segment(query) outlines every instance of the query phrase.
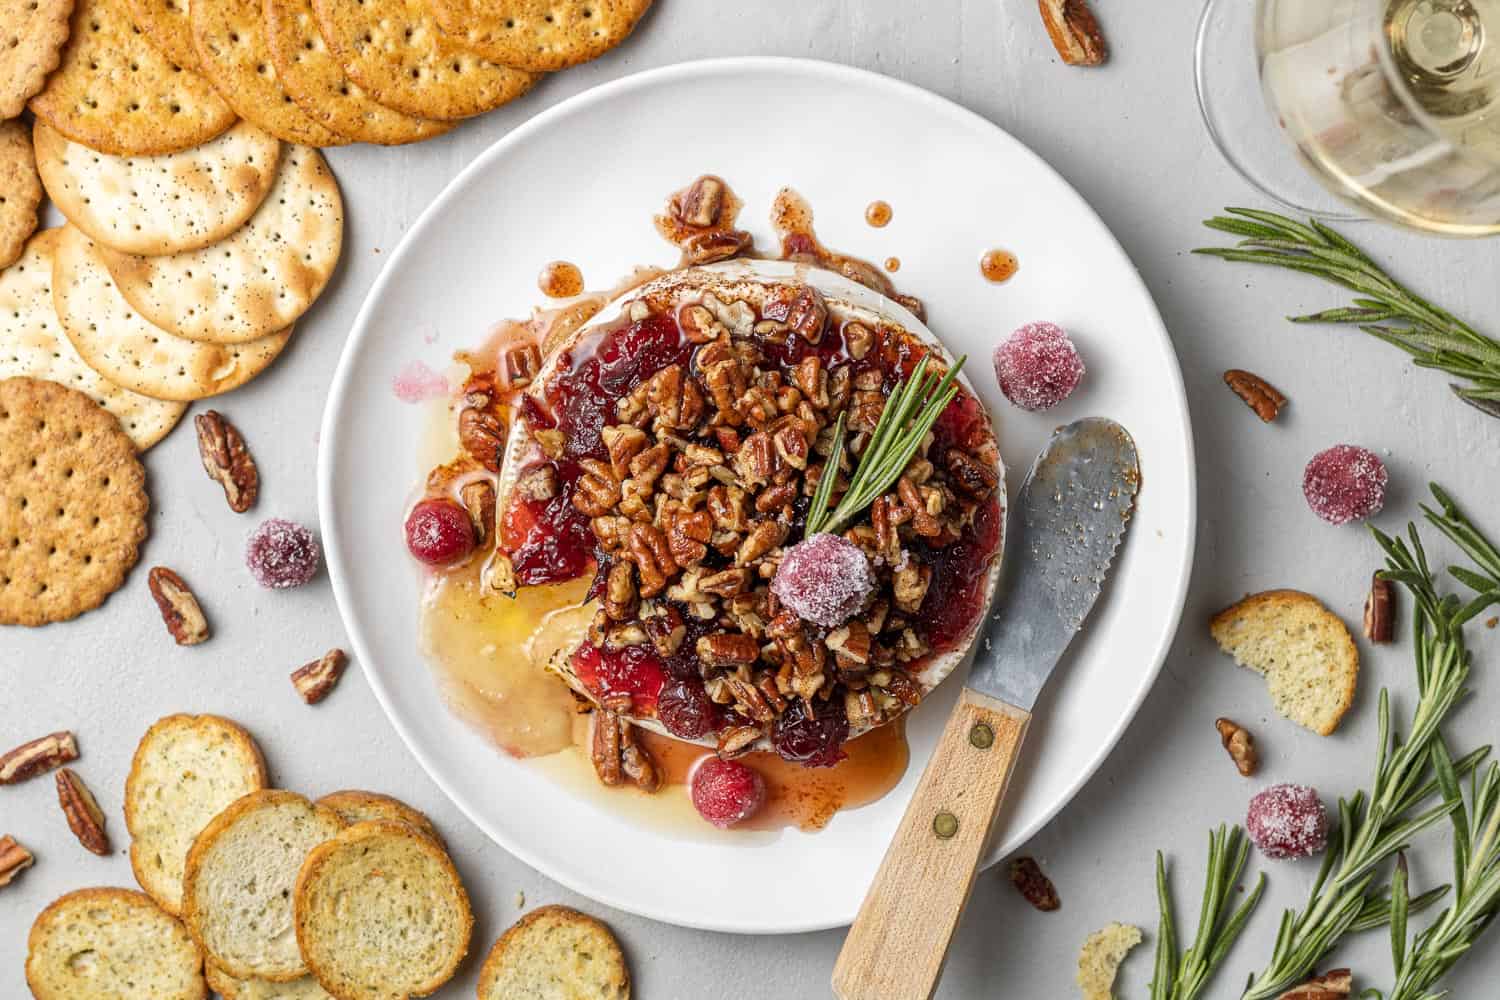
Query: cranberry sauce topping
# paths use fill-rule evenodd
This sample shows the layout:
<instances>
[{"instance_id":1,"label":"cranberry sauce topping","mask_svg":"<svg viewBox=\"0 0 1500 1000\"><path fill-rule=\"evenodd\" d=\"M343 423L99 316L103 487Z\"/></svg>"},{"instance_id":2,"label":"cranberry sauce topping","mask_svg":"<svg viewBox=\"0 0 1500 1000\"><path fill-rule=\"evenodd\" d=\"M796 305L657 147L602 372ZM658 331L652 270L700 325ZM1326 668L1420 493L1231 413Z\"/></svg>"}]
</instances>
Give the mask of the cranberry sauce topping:
<instances>
[{"instance_id":1,"label":"cranberry sauce topping","mask_svg":"<svg viewBox=\"0 0 1500 1000\"><path fill-rule=\"evenodd\" d=\"M572 660L573 669L582 683L599 698L613 694L628 694L632 696L634 710L640 714L653 714L667 677L664 665L650 645L637 645L615 650L607 650L585 643L575 653Z\"/></svg>"},{"instance_id":2,"label":"cranberry sauce topping","mask_svg":"<svg viewBox=\"0 0 1500 1000\"><path fill-rule=\"evenodd\" d=\"M992 499L977 509L973 522L953 545L935 550L917 542L912 548L913 558L933 568L932 578L921 612L926 629L926 637L934 652L941 653L955 648L983 610L982 604L986 597L986 578L991 559L999 544L1003 517L999 501Z\"/></svg>"}]
</instances>

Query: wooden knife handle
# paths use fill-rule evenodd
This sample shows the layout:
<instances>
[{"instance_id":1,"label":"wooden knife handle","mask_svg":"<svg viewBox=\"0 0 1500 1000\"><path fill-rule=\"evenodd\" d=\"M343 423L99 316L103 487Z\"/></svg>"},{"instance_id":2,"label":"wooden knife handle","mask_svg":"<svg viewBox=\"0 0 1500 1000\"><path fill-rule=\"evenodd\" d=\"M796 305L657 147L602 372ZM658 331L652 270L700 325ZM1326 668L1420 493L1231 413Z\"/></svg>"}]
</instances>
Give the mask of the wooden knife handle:
<instances>
[{"instance_id":1,"label":"wooden knife handle","mask_svg":"<svg viewBox=\"0 0 1500 1000\"><path fill-rule=\"evenodd\" d=\"M978 864L1031 717L1029 712L966 688L950 718L836 961L832 979L834 993L842 1000L929 1000L936 987L954 931L969 897Z\"/></svg>"}]
</instances>

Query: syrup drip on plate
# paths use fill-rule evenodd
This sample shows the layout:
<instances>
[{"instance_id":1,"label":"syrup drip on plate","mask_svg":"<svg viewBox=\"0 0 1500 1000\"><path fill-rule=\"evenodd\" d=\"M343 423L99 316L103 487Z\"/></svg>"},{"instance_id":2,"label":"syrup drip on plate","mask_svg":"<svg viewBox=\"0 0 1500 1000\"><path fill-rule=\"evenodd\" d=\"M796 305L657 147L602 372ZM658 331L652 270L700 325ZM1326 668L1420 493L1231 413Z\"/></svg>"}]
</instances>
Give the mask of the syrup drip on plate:
<instances>
[{"instance_id":1,"label":"syrup drip on plate","mask_svg":"<svg viewBox=\"0 0 1500 1000\"><path fill-rule=\"evenodd\" d=\"M980 270L985 279L993 283L1004 283L1013 277L1019 269L1019 260L1014 254L1000 249L992 249L982 256L980 262Z\"/></svg>"},{"instance_id":2,"label":"syrup drip on plate","mask_svg":"<svg viewBox=\"0 0 1500 1000\"><path fill-rule=\"evenodd\" d=\"M566 261L551 261L543 268L538 277L538 287L548 298L559 299L570 298L581 294L584 289L583 272L575 265Z\"/></svg>"},{"instance_id":3,"label":"syrup drip on plate","mask_svg":"<svg viewBox=\"0 0 1500 1000\"><path fill-rule=\"evenodd\" d=\"M882 228L889 224L892 218L892 208L888 203L882 200L875 200L868 205L865 212L865 221L874 228Z\"/></svg>"}]
</instances>

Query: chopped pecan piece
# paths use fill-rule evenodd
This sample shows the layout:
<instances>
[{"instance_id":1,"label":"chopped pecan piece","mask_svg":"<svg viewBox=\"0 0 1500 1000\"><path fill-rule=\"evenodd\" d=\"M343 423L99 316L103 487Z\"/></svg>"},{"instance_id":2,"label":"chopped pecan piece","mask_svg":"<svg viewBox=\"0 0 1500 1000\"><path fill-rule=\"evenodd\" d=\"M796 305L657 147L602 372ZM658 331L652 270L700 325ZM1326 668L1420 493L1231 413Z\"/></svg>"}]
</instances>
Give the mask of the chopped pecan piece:
<instances>
[{"instance_id":1,"label":"chopped pecan piece","mask_svg":"<svg viewBox=\"0 0 1500 1000\"><path fill-rule=\"evenodd\" d=\"M650 442L644 431L630 424L606 426L601 431L601 436L609 457L610 464L616 478L623 480L631 474L631 461L649 446Z\"/></svg>"},{"instance_id":2,"label":"chopped pecan piece","mask_svg":"<svg viewBox=\"0 0 1500 1000\"><path fill-rule=\"evenodd\" d=\"M148 587L168 630L178 645L196 645L210 638L209 624L196 598L188 586L177 573L163 566L152 567L148 575Z\"/></svg>"},{"instance_id":3,"label":"chopped pecan piece","mask_svg":"<svg viewBox=\"0 0 1500 1000\"><path fill-rule=\"evenodd\" d=\"M856 360L863 360L869 353L875 342L875 333L868 327L861 323L851 322L844 325L842 333L845 346L850 356Z\"/></svg>"},{"instance_id":4,"label":"chopped pecan piece","mask_svg":"<svg viewBox=\"0 0 1500 1000\"><path fill-rule=\"evenodd\" d=\"M59 731L27 742L0 756L0 785L15 784L46 772L77 759L79 754L75 737L70 731Z\"/></svg>"},{"instance_id":5,"label":"chopped pecan piece","mask_svg":"<svg viewBox=\"0 0 1500 1000\"><path fill-rule=\"evenodd\" d=\"M758 727L750 724L725 728L720 734L716 753L721 759L728 760L751 752L763 734Z\"/></svg>"},{"instance_id":6,"label":"chopped pecan piece","mask_svg":"<svg viewBox=\"0 0 1500 1000\"><path fill-rule=\"evenodd\" d=\"M466 398L466 404L460 411L458 419L458 431L459 443L465 452L490 472L499 473L503 460L506 430L502 419L491 410L491 397L485 393L474 393ZM543 441L543 431L538 431L533 434L545 451L547 446ZM471 401L483 400L482 405L471 405Z\"/></svg>"},{"instance_id":7,"label":"chopped pecan piece","mask_svg":"<svg viewBox=\"0 0 1500 1000\"><path fill-rule=\"evenodd\" d=\"M1061 903L1053 883L1041 870L1035 859L1028 857L1021 857L1012 860L1009 866L1009 877L1012 884L1028 902L1040 911L1049 912L1057 910Z\"/></svg>"},{"instance_id":8,"label":"chopped pecan piece","mask_svg":"<svg viewBox=\"0 0 1500 1000\"><path fill-rule=\"evenodd\" d=\"M637 567L639 578L639 595L644 598L654 597L661 592L678 569L667 539L661 530L652 525L637 523L632 525L629 538L629 552Z\"/></svg>"},{"instance_id":9,"label":"chopped pecan piece","mask_svg":"<svg viewBox=\"0 0 1500 1000\"><path fill-rule=\"evenodd\" d=\"M305 702L310 705L318 703L326 697L337 683L347 665L347 657L343 649L333 648L317 660L310 662L299 668L290 675L294 687Z\"/></svg>"},{"instance_id":10,"label":"chopped pecan piece","mask_svg":"<svg viewBox=\"0 0 1500 1000\"><path fill-rule=\"evenodd\" d=\"M584 473L578 480L572 498L573 506L588 517L600 517L611 513L621 500L620 482L609 465L596 459L585 459L579 463Z\"/></svg>"},{"instance_id":11,"label":"chopped pecan piece","mask_svg":"<svg viewBox=\"0 0 1500 1000\"><path fill-rule=\"evenodd\" d=\"M636 742L632 726L627 716L632 709L631 695L607 696L594 714L591 748L591 756L597 775L602 783L609 786L618 786L626 777L643 792L655 792L661 785L661 775L647 751Z\"/></svg>"},{"instance_id":12,"label":"chopped pecan piece","mask_svg":"<svg viewBox=\"0 0 1500 1000\"><path fill-rule=\"evenodd\" d=\"M487 480L476 480L463 486L460 492L460 500L468 515L473 529L477 545L484 546L492 536L495 527L496 507L496 498L494 485Z\"/></svg>"},{"instance_id":13,"label":"chopped pecan piece","mask_svg":"<svg viewBox=\"0 0 1500 1000\"><path fill-rule=\"evenodd\" d=\"M959 448L950 448L943 457L946 469L952 478L954 485L961 491L976 500L985 500L994 492L998 485L998 475L994 468L982 463Z\"/></svg>"},{"instance_id":14,"label":"chopped pecan piece","mask_svg":"<svg viewBox=\"0 0 1500 1000\"><path fill-rule=\"evenodd\" d=\"M201 459L207 475L222 486L227 503L234 512L243 513L255 504L258 494L258 469L238 429L226 418L214 409L194 417Z\"/></svg>"},{"instance_id":15,"label":"chopped pecan piece","mask_svg":"<svg viewBox=\"0 0 1500 1000\"><path fill-rule=\"evenodd\" d=\"M1338 1000L1351 996L1353 992L1351 971L1347 969L1337 969L1308 981L1280 995L1276 1000Z\"/></svg>"},{"instance_id":16,"label":"chopped pecan piece","mask_svg":"<svg viewBox=\"0 0 1500 1000\"><path fill-rule=\"evenodd\" d=\"M514 488L521 499L529 501L547 501L557 496L560 490L556 469L552 464L543 464L522 472L518 477Z\"/></svg>"},{"instance_id":17,"label":"chopped pecan piece","mask_svg":"<svg viewBox=\"0 0 1500 1000\"><path fill-rule=\"evenodd\" d=\"M1216 726L1221 738L1221 743L1234 762L1241 776L1250 777L1256 772L1258 765L1258 757L1253 738L1249 731L1230 719L1222 717L1216 720Z\"/></svg>"},{"instance_id":18,"label":"chopped pecan piece","mask_svg":"<svg viewBox=\"0 0 1500 1000\"><path fill-rule=\"evenodd\" d=\"M56 785L59 803L69 827L84 848L97 855L106 856L110 853L110 844L104 828L105 817L95 798L79 776L70 768L64 767L56 773Z\"/></svg>"},{"instance_id":19,"label":"chopped pecan piece","mask_svg":"<svg viewBox=\"0 0 1500 1000\"><path fill-rule=\"evenodd\" d=\"M1044 25L1059 55L1066 64L1077 66L1095 66L1103 64L1107 59L1107 47L1096 19L1086 0L1038 0Z\"/></svg>"},{"instance_id":20,"label":"chopped pecan piece","mask_svg":"<svg viewBox=\"0 0 1500 1000\"><path fill-rule=\"evenodd\" d=\"M753 637L737 633L715 633L698 638L695 648L699 661L711 667L729 667L754 664L759 657L760 649L759 645Z\"/></svg>"},{"instance_id":21,"label":"chopped pecan piece","mask_svg":"<svg viewBox=\"0 0 1500 1000\"><path fill-rule=\"evenodd\" d=\"M1256 414L1265 423L1273 422L1287 402L1287 398L1278 390L1259 376L1244 370L1230 369L1223 374L1224 381Z\"/></svg>"},{"instance_id":22,"label":"chopped pecan piece","mask_svg":"<svg viewBox=\"0 0 1500 1000\"><path fill-rule=\"evenodd\" d=\"M10 884L19 873L34 864L34 855L10 835L0 836L0 888Z\"/></svg>"},{"instance_id":23,"label":"chopped pecan piece","mask_svg":"<svg viewBox=\"0 0 1500 1000\"><path fill-rule=\"evenodd\" d=\"M686 626L681 614L674 607L665 606L643 619L643 625L657 652L664 657L669 657L677 653L686 637Z\"/></svg>"},{"instance_id":24,"label":"chopped pecan piece","mask_svg":"<svg viewBox=\"0 0 1500 1000\"><path fill-rule=\"evenodd\" d=\"M743 566L750 564L781 544L786 538L790 530L787 524L774 520L761 520L755 522L738 549L735 558L736 565Z\"/></svg>"},{"instance_id":25,"label":"chopped pecan piece","mask_svg":"<svg viewBox=\"0 0 1500 1000\"><path fill-rule=\"evenodd\" d=\"M828 315L827 308L820 293L809 285L801 285L790 298L768 302L763 311L767 319L784 323L807 343L816 344L822 340Z\"/></svg>"},{"instance_id":26,"label":"chopped pecan piece","mask_svg":"<svg viewBox=\"0 0 1500 1000\"><path fill-rule=\"evenodd\" d=\"M499 354L497 374L500 386L507 390L515 390L527 387L540 371L542 360L539 345L530 341L513 341L505 346Z\"/></svg>"},{"instance_id":27,"label":"chopped pecan piece","mask_svg":"<svg viewBox=\"0 0 1500 1000\"><path fill-rule=\"evenodd\" d=\"M704 175L696 180L681 196L678 206L678 215L685 224L705 228L719 223L726 187L720 178L710 175Z\"/></svg>"},{"instance_id":28,"label":"chopped pecan piece","mask_svg":"<svg viewBox=\"0 0 1500 1000\"><path fill-rule=\"evenodd\" d=\"M694 265L712 263L732 258L747 250L754 243L751 234L743 230L729 229L725 230L711 230L694 234L680 243L687 263Z\"/></svg>"},{"instance_id":29,"label":"chopped pecan piece","mask_svg":"<svg viewBox=\"0 0 1500 1000\"><path fill-rule=\"evenodd\" d=\"M1394 635L1395 601L1395 589L1390 581L1382 578L1377 574L1372 578L1371 587L1364 606L1363 629L1365 636L1373 643L1389 643L1393 641Z\"/></svg>"},{"instance_id":30,"label":"chopped pecan piece","mask_svg":"<svg viewBox=\"0 0 1500 1000\"><path fill-rule=\"evenodd\" d=\"M634 565L627 561L620 561L613 564L608 572L603 605L605 611L609 618L615 621L624 621L634 614L639 602L636 588Z\"/></svg>"}]
</instances>

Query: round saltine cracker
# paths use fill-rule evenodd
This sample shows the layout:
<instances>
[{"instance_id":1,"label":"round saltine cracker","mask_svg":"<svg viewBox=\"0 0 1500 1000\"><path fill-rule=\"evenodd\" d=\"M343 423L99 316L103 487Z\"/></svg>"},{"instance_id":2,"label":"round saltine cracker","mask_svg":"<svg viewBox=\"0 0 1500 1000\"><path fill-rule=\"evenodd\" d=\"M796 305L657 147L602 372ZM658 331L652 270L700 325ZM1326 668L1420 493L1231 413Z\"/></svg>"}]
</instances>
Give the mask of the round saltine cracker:
<instances>
[{"instance_id":1,"label":"round saltine cracker","mask_svg":"<svg viewBox=\"0 0 1500 1000\"><path fill-rule=\"evenodd\" d=\"M15 118L24 108L28 100L42 89L47 77L59 64L62 50L67 40L74 0L0 0L0 120Z\"/></svg>"},{"instance_id":2,"label":"round saltine cracker","mask_svg":"<svg viewBox=\"0 0 1500 1000\"><path fill-rule=\"evenodd\" d=\"M208 996L202 972L202 955L181 924L155 906L145 894L121 889L101 888L76 891L57 899L37 917L30 932L25 970L27 982L36 1000L202 1000Z\"/></svg>"},{"instance_id":3,"label":"round saltine cracker","mask_svg":"<svg viewBox=\"0 0 1500 1000\"><path fill-rule=\"evenodd\" d=\"M70 140L40 121L33 126L38 168L49 197L70 222L102 246L130 254L161 255L201 248L228 237L254 214L273 184L281 154L281 142L249 122L241 122L205 144L181 152L149 157L122 157L96 152Z\"/></svg>"},{"instance_id":4,"label":"round saltine cracker","mask_svg":"<svg viewBox=\"0 0 1500 1000\"><path fill-rule=\"evenodd\" d=\"M100 256L99 248L73 226L64 227L54 255L53 302L68 337L86 363L110 381L158 399L196 400L228 391L250 380L271 364L290 338L291 328L241 344L221 345L187 340L156 327L139 315L120 294Z\"/></svg>"},{"instance_id":5,"label":"round saltine cracker","mask_svg":"<svg viewBox=\"0 0 1500 1000\"><path fill-rule=\"evenodd\" d=\"M292 99L278 79L278 73L270 57L260 0L192 0L190 21L202 71L236 112L284 141L295 144L324 147L347 144L348 139L311 118Z\"/></svg>"},{"instance_id":6,"label":"round saltine cracker","mask_svg":"<svg viewBox=\"0 0 1500 1000\"><path fill-rule=\"evenodd\" d=\"M518 997L589 997L598 1000L630 1000L630 977L624 956L611 930L597 919L568 907L553 905L541 907L522 917L497 940L482 966L477 993L480 1000L507 1000Z\"/></svg>"},{"instance_id":7,"label":"round saltine cracker","mask_svg":"<svg viewBox=\"0 0 1500 1000\"><path fill-rule=\"evenodd\" d=\"M312 975L331 993L346 1000L387 1000L394 997L427 996L449 981L468 951L474 921L469 899L451 859L436 841L405 823L371 819L351 826L310 850L297 877L294 895L294 923L298 946Z\"/></svg>"},{"instance_id":8,"label":"round saltine cracker","mask_svg":"<svg viewBox=\"0 0 1500 1000\"><path fill-rule=\"evenodd\" d=\"M350 78L365 88L376 101L410 115L448 120L464 118L490 110L527 93L539 77L483 59L463 48L442 32L423 0L381 0L380 4L353 0L313 0L319 29Z\"/></svg>"},{"instance_id":9,"label":"round saltine cracker","mask_svg":"<svg viewBox=\"0 0 1500 1000\"><path fill-rule=\"evenodd\" d=\"M42 195L42 186L39 178L31 141L30 129L21 121L0 121L0 267L8 266L20 257L26 242L38 225L38 208Z\"/></svg>"},{"instance_id":10,"label":"round saltine cracker","mask_svg":"<svg viewBox=\"0 0 1500 1000\"><path fill-rule=\"evenodd\" d=\"M0 380L0 624L40 625L70 619L95 607L120 587L137 558L139 544L145 537L149 503L143 471L133 443L115 418L85 394L47 380L20 377Z\"/></svg>"},{"instance_id":11,"label":"round saltine cracker","mask_svg":"<svg viewBox=\"0 0 1500 1000\"><path fill-rule=\"evenodd\" d=\"M0 273L0 378L27 376L55 381L88 395L116 417L139 451L145 451L167 434L186 411L186 403L160 400L130 391L103 378L83 361L57 320L52 295L53 252L60 230L50 229L32 236L20 260Z\"/></svg>"},{"instance_id":12,"label":"round saltine cracker","mask_svg":"<svg viewBox=\"0 0 1500 1000\"><path fill-rule=\"evenodd\" d=\"M135 25L141 29L149 42L176 65L186 70L199 71L198 55L194 47L189 20L189 0L123 0Z\"/></svg>"},{"instance_id":13,"label":"round saltine cracker","mask_svg":"<svg viewBox=\"0 0 1500 1000\"><path fill-rule=\"evenodd\" d=\"M451 122L411 116L377 102L346 74L341 63L330 51L317 26L312 0L265 0L264 11L268 47L283 87L305 112L329 128L355 141L387 145L399 145L423 140L444 133L453 127Z\"/></svg>"},{"instance_id":14,"label":"round saltine cracker","mask_svg":"<svg viewBox=\"0 0 1500 1000\"><path fill-rule=\"evenodd\" d=\"M155 155L177 151L204 143L233 125L236 115L204 79L191 71L178 68L147 41L131 21L120 0L78 0L72 17L71 36L58 69L48 78L45 88L28 103L34 114L71 139L98 150L119 155Z\"/></svg>"},{"instance_id":15,"label":"round saltine cracker","mask_svg":"<svg viewBox=\"0 0 1500 1000\"><path fill-rule=\"evenodd\" d=\"M148 322L187 339L219 344L248 343L290 326L309 308L328 282L338 261L342 243L343 209L338 185L320 153L304 145L285 148L273 188L253 217L228 239L196 251L157 257L134 256L101 249L100 255L125 298Z\"/></svg>"},{"instance_id":16,"label":"round saltine cracker","mask_svg":"<svg viewBox=\"0 0 1500 1000\"><path fill-rule=\"evenodd\" d=\"M432 11L442 30L467 49L484 58L519 69L535 72L557 71L599 57L623 42L650 7L652 0L431 0Z\"/></svg>"}]
</instances>

